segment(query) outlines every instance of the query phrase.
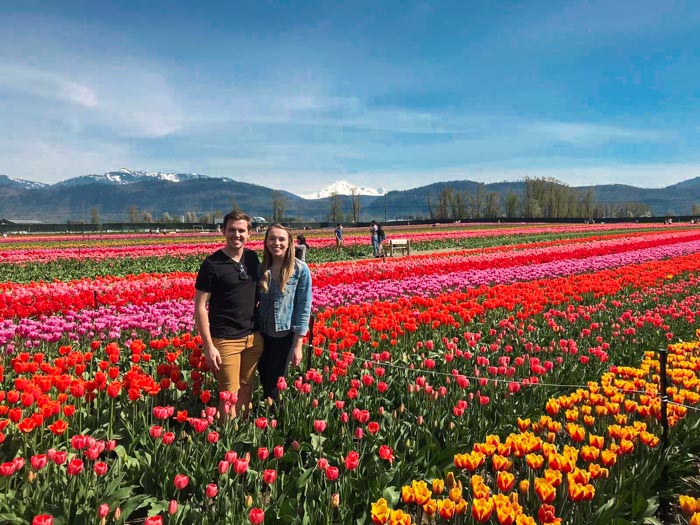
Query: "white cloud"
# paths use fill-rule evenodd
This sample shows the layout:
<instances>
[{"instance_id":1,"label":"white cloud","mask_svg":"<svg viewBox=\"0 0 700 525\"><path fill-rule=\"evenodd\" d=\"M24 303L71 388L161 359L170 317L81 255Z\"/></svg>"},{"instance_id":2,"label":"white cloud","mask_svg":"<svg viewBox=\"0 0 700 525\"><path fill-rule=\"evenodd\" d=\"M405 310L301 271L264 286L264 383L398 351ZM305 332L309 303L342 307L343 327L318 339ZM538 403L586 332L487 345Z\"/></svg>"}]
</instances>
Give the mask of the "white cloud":
<instances>
[{"instance_id":1,"label":"white cloud","mask_svg":"<svg viewBox=\"0 0 700 525\"><path fill-rule=\"evenodd\" d=\"M565 122L543 121L541 122L525 123L521 126L527 132L533 132L549 138L555 142L564 142L574 145L593 146L611 142L655 142L666 141L671 138L671 134L657 130L645 130L581 122Z\"/></svg>"},{"instance_id":2,"label":"white cloud","mask_svg":"<svg viewBox=\"0 0 700 525\"><path fill-rule=\"evenodd\" d=\"M9 63L0 64L0 87L22 94L72 103L92 109L98 105L98 99L96 93L87 85L71 80L60 74L50 71Z\"/></svg>"}]
</instances>

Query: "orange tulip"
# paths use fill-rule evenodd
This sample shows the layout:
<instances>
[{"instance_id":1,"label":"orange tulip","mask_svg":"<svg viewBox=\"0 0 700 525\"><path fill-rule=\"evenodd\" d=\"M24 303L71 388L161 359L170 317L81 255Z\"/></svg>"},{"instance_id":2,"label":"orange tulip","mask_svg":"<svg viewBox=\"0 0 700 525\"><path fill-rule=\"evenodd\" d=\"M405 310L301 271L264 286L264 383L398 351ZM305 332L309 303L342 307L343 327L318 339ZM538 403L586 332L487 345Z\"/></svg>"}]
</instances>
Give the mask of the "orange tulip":
<instances>
[{"instance_id":1,"label":"orange tulip","mask_svg":"<svg viewBox=\"0 0 700 525\"><path fill-rule=\"evenodd\" d=\"M435 514L437 511L437 501L431 498L425 503L424 503L422 507L424 512L427 516L431 516Z\"/></svg>"},{"instance_id":2,"label":"orange tulip","mask_svg":"<svg viewBox=\"0 0 700 525\"><path fill-rule=\"evenodd\" d=\"M535 491L538 497L542 503L551 503L555 499L556 495L556 490L554 486L549 483L546 479L542 478L535 478Z\"/></svg>"},{"instance_id":3,"label":"orange tulip","mask_svg":"<svg viewBox=\"0 0 700 525\"><path fill-rule=\"evenodd\" d=\"M429 490L425 481L415 481L415 479L412 483L412 488L414 496L414 500L418 505L422 505L428 501L431 497L431 491Z\"/></svg>"},{"instance_id":4,"label":"orange tulip","mask_svg":"<svg viewBox=\"0 0 700 525\"><path fill-rule=\"evenodd\" d=\"M538 454L528 454L526 457L526 462L529 467L534 470L540 470L544 464L544 457Z\"/></svg>"},{"instance_id":5,"label":"orange tulip","mask_svg":"<svg viewBox=\"0 0 700 525\"><path fill-rule=\"evenodd\" d=\"M438 512L441 517L445 520L450 520L454 516L455 512L455 505L453 501L449 499L445 499L441 500L438 500L437 505Z\"/></svg>"},{"instance_id":6,"label":"orange tulip","mask_svg":"<svg viewBox=\"0 0 700 525\"><path fill-rule=\"evenodd\" d=\"M502 492L508 492L512 490L514 486L515 482L515 477L512 473L504 471L499 471L497 475L497 483L498 489Z\"/></svg>"},{"instance_id":7,"label":"orange tulip","mask_svg":"<svg viewBox=\"0 0 700 525\"><path fill-rule=\"evenodd\" d=\"M485 522L489 520L493 511L493 503L491 499L479 498L475 498L472 504L472 515L476 521L481 523Z\"/></svg>"},{"instance_id":8,"label":"orange tulip","mask_svg":"<svg viewBox=\"0 0 700 525\"><path fill-rule=\"evenodd\" d=\"M387 501L383 498L380 498L376 503L372 503L371 510L371 519L375 525L383 525L389 521L390 515L390 510L388 507Z\"/></svg>"},{"instance_id":9,"label":"orange tulip","mask_svg":"<svg viewBox=\"0 0 700 525\"><path fill-rule=\"evenodd\" d=\"M492 457L492 466L495 471L506 471L511 469L513 463L510 459L504 456L495 453Z\"/></svg>"},{"instance_id":10,"label":"orange tulip","mask_svg":"<svg viewBox=\"0 0 700 525\"><path fill-rule=\"evenodd\" d=\"M392 510L390 514L389 523L391 525L411 525L412 523L411 517L409 514L405 513L401 510Z\"/></svg>"}]
</instances>

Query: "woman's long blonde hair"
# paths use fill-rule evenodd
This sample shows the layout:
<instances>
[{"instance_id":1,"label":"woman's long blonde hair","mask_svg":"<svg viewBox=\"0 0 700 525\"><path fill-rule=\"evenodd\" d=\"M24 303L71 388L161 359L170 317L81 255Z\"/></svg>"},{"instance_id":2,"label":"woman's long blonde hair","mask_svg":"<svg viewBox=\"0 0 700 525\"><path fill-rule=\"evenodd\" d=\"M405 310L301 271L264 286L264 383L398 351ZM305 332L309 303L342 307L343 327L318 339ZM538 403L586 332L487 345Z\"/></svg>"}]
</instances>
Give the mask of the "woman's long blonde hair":
<instances>
[{"instance_id":1,"label":"woman's long blonde hair","mask_svg":"<svg viewBox=\"0 0 700 525\"><path fill-rule=\"evenodd\" d=\"M277 223L268 228L265 234L264 241L264 249L262 267L261 287L264 293L268 293L271 279L271 268L273 260L272 255L267 246L268 238L272 229L279 229L285 231L288 239L288 245L278 277L280 289L283 293L286 285L294 271L295 262L294 251L294 245L292 232L289 228Z\"/></svg>"}]
</instances>

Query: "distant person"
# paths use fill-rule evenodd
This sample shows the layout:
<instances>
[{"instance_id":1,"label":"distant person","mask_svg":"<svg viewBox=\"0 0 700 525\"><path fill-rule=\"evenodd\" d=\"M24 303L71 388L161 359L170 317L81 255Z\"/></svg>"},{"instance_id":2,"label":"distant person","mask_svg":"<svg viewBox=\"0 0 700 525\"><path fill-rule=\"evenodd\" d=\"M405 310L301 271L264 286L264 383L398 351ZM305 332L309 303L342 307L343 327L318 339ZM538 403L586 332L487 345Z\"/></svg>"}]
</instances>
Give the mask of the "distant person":
<instances>
[{"instance_id":1,"label":"distant person","mask_svg":"<svg viewBox=\"0 0 700 525\"><path fill-rule=\"evenodd\" d=\"M383 256L383 248L382 244L386 237L386 235L380 223L373 220L370 225L371 243L372 241L373 255L375 257L379 257Z\"/></svg>"},{"instance_id":2,"label":"distant person","mask_svg":"<svg viewBox=\"0 0 700 525\"><path fill-rule=\"evenodd\" d=\"M344 245L343 228L342 224L338 223L335 229L335 237L337 251L342 249Z\"/></svg>"},{"instance_id":3,"label":"distant person","mask_svg":"<svg viewBox=\"0 0 700 525\"><path fill-rule=\"evenodd\" d=\"M264 350L258 366L264 397L275 401L278 396L278 379L287 375L288 365L297 366L301 363L303 340L308 330L311 311L312 289L311 275L307 264L292 256L292 231L279 224L273 224L265 234L263 260L260 271L258 319L264 342Z\"/></svg>"},{"instance_id":4,"label":"distant person","mask_svg":"<svg viewBox=\"0 0 700 525\"><path fill-rule=\"evenodd\" d=\"M299 234L296 239L297 239L295 250L295 257L302 261L306 261L306 254L308 249L308 245L305 237L303 234Z\"/></svg>"},{"instance_id":5,"label":"distant person","mask_svg":"<svg viewBox=\"0 0 700 525\"><path fill-rule=\"evenodd\" d=\"M378 245L379 256L382 257L386 254L384 254L383 244L386 238L386 234L382 227L381 223L377 223L377 228L378 226L377 232L379 247Z\"/></svg>"},{"instance_id":6,"label":"distant person","mask_svg":"<svg viewBox=\"0 0 700 525\"><path fill-rule=\"evenodd\" d=\"M376 221L372 220L370 224L370 231L371 243L374 257L379 257L379 235L378 233L379 227Z\"/></svg>"}]
</instances>

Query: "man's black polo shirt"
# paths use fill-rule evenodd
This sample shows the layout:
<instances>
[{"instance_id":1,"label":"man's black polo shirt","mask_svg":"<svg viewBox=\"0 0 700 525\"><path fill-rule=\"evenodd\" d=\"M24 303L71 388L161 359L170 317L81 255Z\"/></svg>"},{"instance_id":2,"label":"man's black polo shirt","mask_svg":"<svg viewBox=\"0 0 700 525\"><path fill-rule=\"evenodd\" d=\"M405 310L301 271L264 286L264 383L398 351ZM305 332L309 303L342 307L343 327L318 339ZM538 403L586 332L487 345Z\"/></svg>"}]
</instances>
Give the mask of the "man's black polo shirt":
<instances>
[{"instance_id":1,"label":"man's black polo shirt","mask_svg":"<svg viewBox=\"0 0 700 525\"><path fill-rule=\"evenodd\" d=\"M220 250L207 257L203 262L197 275L195 286L197 290L210 293L208 318L210 326L210 333L213 338L238 339L245 337L255 331L255 308L259 261L255 252L245 248L241 261L247 275L247 279L241 279L240 274L241 266Z\"/></svg>"}]
</instances>

